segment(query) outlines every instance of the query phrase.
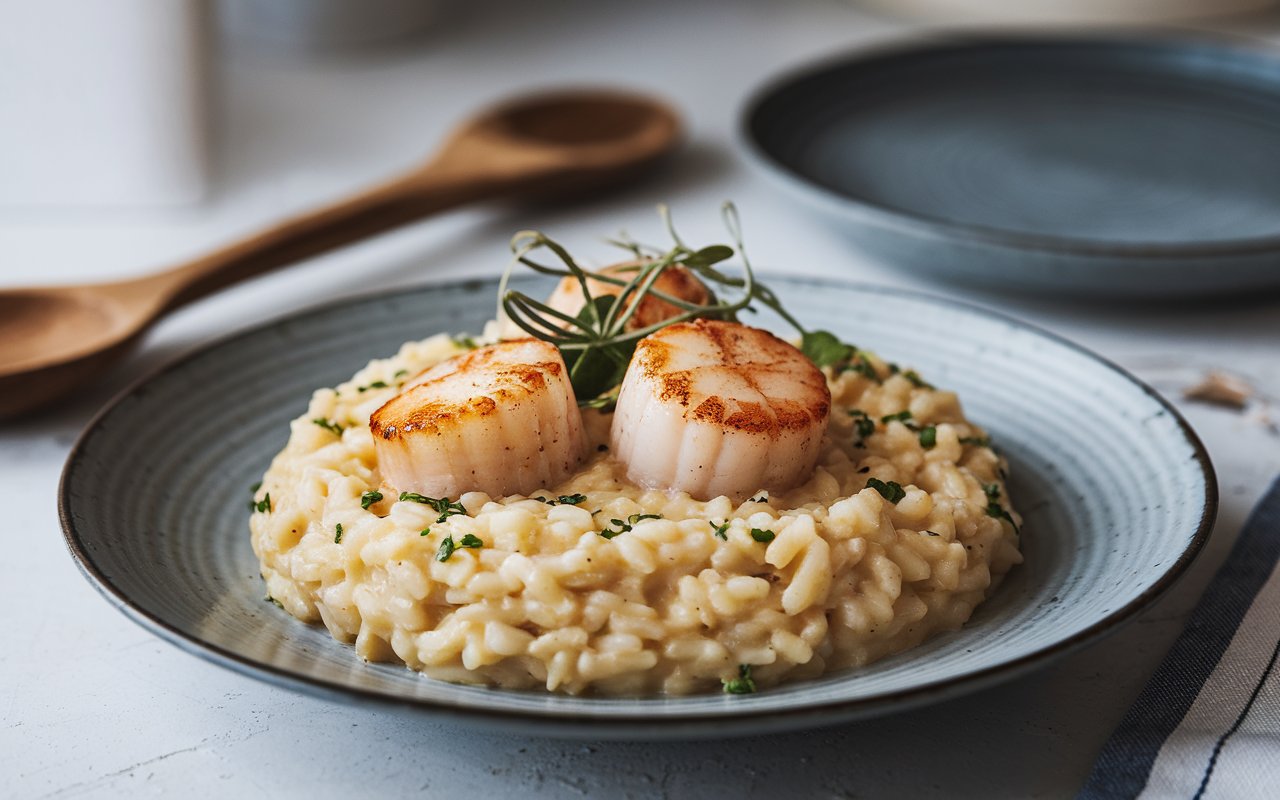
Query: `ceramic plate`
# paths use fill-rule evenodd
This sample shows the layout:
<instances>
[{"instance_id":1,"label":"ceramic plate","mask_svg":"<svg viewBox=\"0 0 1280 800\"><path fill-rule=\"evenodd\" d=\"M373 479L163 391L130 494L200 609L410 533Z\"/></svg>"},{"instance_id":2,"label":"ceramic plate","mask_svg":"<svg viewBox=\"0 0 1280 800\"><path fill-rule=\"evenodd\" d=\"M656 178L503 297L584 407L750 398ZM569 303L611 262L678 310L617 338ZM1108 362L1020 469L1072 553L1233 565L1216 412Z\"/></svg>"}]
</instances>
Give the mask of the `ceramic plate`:
<instances>
[{"instance_id":1,"label":"ceramic plate","mask_svg":"<svg viewBox=\"0 0 1280 800\"><path fill-rule=\"evenodd\" d=\"M494 310L495 282L485 281L431 287L349 300L268 324L198 351L127 390L91 423L67 461L60 492L61 517L71 552L90 581L130 618L181 648L258 679L330 697L411 706L433 714L529 732L630 738L741 734L817 725L898 710L1003 680L1093 640L1142 608L1184 571L1208 535L1216 508L1216 487L1204 449L1179 415L1151 390L1096 356L1023 324L939 299L851 284L777 277L771 283L785 304L811 323L922 372L932 383L958 391L969 417L986 427L1011 464L1011 495L1024 516L1024 565L1018 567L965 628L867 668L745 696L710 695L659 699L582 698L461 686L427 679L399 665L366 664L320 627L308 627L266 601L248 537L249 490L287 439L290 419L304 412L312 390L345 380L372 358L392 355L403 341L445 331L478 331Z\"/></svg>"},{"instance_id":2,"label":"ceramic plate","mask_svg":"<svg viewBox=\"0 0 1280 800\"><path fill-rule=\"evenodd\" d=\"M1280 64L1271 54L1202 40L1147 38L989 39L909 44L845 57L787 75L761 90L743 111L742 132L748 151L773 176L849 233L857 245L886 264L968 283L1000 288L1134 296L1195 295L1280 286Z\"/></svg>"}]
</instances>

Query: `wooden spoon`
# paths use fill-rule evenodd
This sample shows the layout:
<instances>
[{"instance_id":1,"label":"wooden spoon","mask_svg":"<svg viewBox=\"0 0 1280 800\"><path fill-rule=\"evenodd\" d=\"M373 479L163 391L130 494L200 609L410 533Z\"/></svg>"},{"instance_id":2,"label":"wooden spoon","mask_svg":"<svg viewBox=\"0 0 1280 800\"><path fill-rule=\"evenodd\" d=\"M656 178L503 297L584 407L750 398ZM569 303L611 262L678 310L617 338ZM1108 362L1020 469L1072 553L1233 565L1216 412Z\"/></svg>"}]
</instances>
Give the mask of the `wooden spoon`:
<instances>
[{"instance_id":1,"label":"wooden spoon","mask_svg":"<svg viewBox=\"0 0 1280 800\"><path fill-rule=\"evenodd\" d=\"M120 282L0 291L0 419L34 409L91 380L119 357L159 318L181 306L243 280L463 204L493 198L535 199L571 197L642 175L651 163L673 150L680 136L679 119L669 107L652 99L614 92L585 90L550 93L498 105L483 112L454 131L435 156L413 170L342 201L290 219L188 263L154 275Z\"/></svg>"}]
</instances>

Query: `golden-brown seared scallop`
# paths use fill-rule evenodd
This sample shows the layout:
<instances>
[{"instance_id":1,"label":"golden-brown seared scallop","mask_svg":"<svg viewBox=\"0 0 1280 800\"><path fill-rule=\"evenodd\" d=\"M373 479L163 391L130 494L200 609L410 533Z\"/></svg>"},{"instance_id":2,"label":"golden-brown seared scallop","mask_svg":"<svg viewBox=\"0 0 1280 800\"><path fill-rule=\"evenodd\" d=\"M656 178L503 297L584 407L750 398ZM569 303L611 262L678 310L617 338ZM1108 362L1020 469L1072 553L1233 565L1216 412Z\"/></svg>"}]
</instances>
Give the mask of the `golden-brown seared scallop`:
<instances>
[{"instance_id":1,"label":"golden-brown seared scallop","mask_svg":"<svg viewBox=\"0 0 1280 800\"><path fill-rule=\"evenodd\" d=\"M370 424L383 483L397 491L408 491L436 497L457 497L466 491L483 491L495 497L528 492L554 485L572 472L581 460L584 440L581 417L563 360L555 346L532 338L493 344L444 361L417 377L407 388L372 414Z\"/></svg>"},{"instance_id":2,"label":"golden-brown seared scallop","mask_svg":"<svg viewBox=\"0 0 1280 800\"><path fill-rule=\"evenodd\" d=\"M738 497L763 489L782 491L801 483L812 472L829 415L831 396L823 373L796 348L766 331L731 322L700 320L668 326L640 341L621 388L611 429L612 451L627 467L629 478L646 487L684 491L701 500L723 495Z\"/></svg>"}]
</instances>

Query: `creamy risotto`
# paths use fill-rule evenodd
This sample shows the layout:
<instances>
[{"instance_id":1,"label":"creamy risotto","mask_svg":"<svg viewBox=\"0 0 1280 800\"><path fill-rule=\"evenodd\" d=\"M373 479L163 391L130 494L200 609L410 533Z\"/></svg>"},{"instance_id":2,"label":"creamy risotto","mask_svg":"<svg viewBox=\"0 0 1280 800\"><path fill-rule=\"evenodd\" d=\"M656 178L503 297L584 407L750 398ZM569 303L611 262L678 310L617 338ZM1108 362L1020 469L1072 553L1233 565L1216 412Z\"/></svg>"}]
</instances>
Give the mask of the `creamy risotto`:
<instances>
[{"instance_id":1,"label":"creamy risotto","mask_svg":"<svg viewBox=\"0 0 1280 800\"><path fill-rule=\"evenodd\" d=\"M637 488L609 452L609 414L583 412L591 455L569 479L526 497L466 493L447 502L411 495L401 500L381 485L368 418L410 377L468 347L443 335L405 345L394 358L373 361L344 385L317 391L256 493L251 535L270 597L296 618L319 623L369 661L396 661L444 680L574 693L637 694L745 691L869 663L961 626L1010 568L1020 562L1016 515L1005 496L1002 464L981 430L966 421L956 396L867 355L856 368L828 374L833 406L816 468L806 482L785 493L760 493L740 503Z\"/></svg>"}]
</instances>

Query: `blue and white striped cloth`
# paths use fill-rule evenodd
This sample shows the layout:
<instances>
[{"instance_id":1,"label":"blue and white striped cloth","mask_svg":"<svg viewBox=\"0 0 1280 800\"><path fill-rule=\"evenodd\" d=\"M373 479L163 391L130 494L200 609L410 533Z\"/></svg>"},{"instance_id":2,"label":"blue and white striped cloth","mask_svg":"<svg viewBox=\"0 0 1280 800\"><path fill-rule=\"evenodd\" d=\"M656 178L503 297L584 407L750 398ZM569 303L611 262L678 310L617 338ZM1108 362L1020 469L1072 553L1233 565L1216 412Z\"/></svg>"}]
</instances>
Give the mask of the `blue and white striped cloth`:
<instances>
[{"instance_id":1,"label":"blue and white striped cloth","mask_svg":"<svg viewBox=\"0 0 1280 800\"><path fill-rule=\"evenodd\" d=\"M1109 800L1116 798L1280 799L1280 578L1280 479L1276 480L1252 514L1235 547L1191 617L1188 626L1106 745L1078 799Z\"/></svg>"}]
</instances>

